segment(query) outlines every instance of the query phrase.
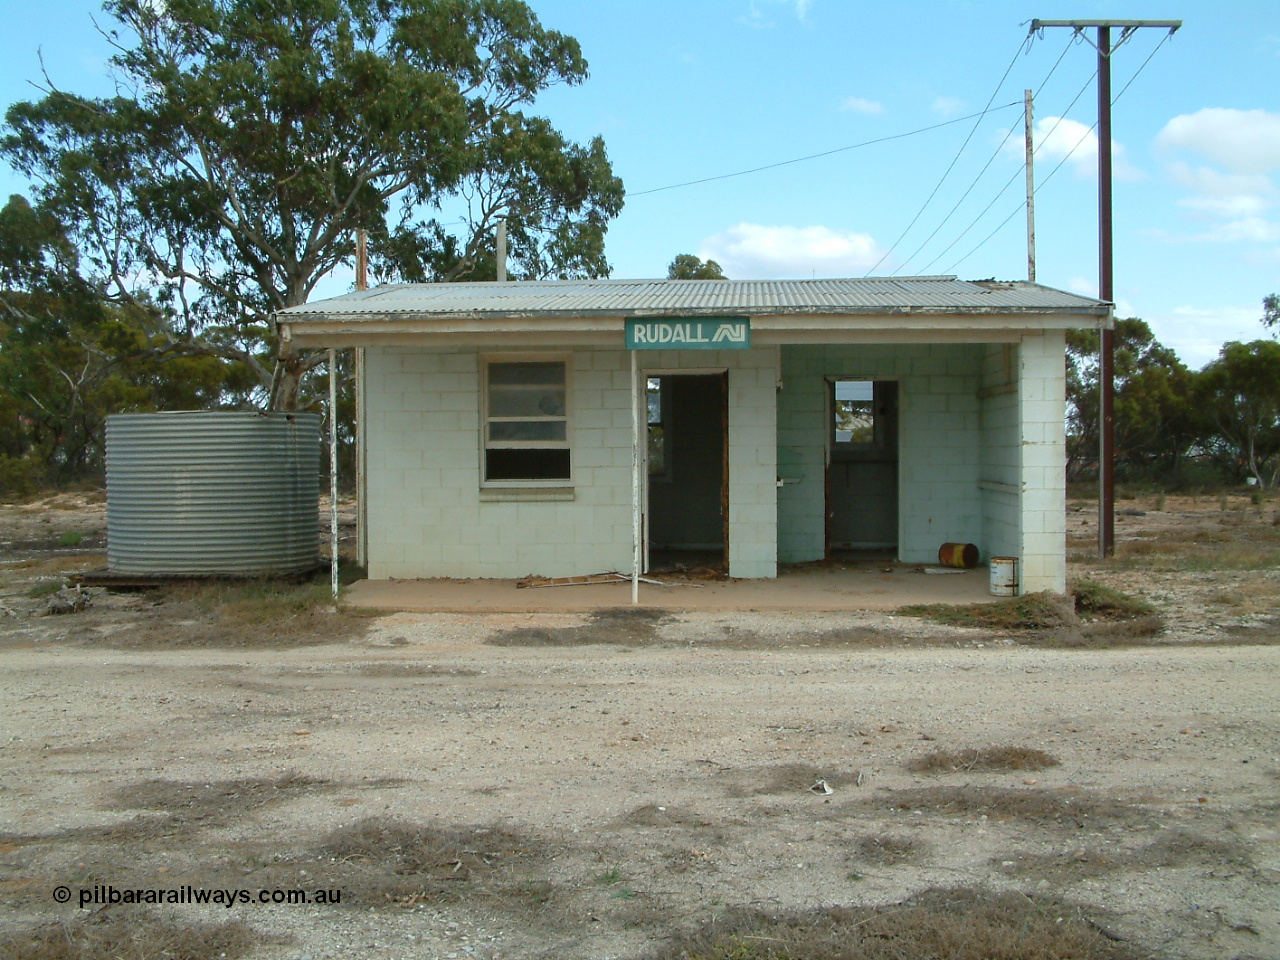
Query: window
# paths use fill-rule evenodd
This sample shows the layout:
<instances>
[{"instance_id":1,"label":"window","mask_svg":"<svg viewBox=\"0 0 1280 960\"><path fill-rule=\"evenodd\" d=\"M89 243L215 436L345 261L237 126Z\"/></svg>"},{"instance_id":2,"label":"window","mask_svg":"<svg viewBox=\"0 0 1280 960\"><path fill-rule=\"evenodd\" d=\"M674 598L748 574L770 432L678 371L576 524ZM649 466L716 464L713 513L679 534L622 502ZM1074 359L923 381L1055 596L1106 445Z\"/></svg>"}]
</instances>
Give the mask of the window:
<instances>
[{"instance_id":1,"label":"window","mask_svg":"<svg viewBox=\"0 0 1280 960\"><path fill-rule=\"evenodd\" d=\"M648 472L651 477L666 477L666 433L664 415L666 406L663 401L662 379L654 377L646 379L646 397L648 432Z\"/></svg>"},{"instance_id":2,"label":"window","mask_svg":"<svg viewBox=\"0 0 1280 960\"><path fill-rule=\"evenodd\" d=\"M532 360L490 360L484 365L484 482L521 481L567 482L570 478L567 363L564 359L540 359Z\"/></svg>"},{"instance_id":3,"label":"window","mask_svg":"<svg viewBox=\"0 0 1280 960\"><path fill-rule=\"evenodd\" d=\"M874 383L870 381L835 381L834 386L834 439L836 444L857 445L873 444L878 442L874 397Z\"/></svg>"}]
</instances>

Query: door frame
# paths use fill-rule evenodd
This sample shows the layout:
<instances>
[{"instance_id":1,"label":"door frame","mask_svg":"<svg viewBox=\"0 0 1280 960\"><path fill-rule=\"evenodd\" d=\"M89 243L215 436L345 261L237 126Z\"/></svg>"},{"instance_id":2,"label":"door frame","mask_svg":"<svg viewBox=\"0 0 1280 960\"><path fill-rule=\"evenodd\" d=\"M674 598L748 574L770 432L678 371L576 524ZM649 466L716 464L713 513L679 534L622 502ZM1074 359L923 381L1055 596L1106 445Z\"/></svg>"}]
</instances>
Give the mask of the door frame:
<instances>
[{"instance_id":1,"label":"door frame","mask_svg":"<svg viewBox=\"0 0 1280 960\"><path fill-rule=\"evenodd\" d=\"M724 561L727 570L730 555L729 524L729 493L730 489L729 458L730 441L729 428L729 382L730 368L726 366L675 368L662 366L652 368L640 367L636 373L644 387L641 395L647 397L647 381L651 378L682 376L720 376L722 381L722 397L723 435L721 500L723 517ZM649 532L650 500L649 482L647 406L645 402L645 442L641 446L643 565L642 572L648 573L650 569L650 536Z\"/></svg>"},{"instance_id":2,"label":"door frame","mask_svg":"<svg viewBox=\"0 0 1280 960\"><path fill-rule=\"evenodd\" d=\"M834 383L842 381L859 381L875 383L896 383L895 395L894 438L895 489L897 504L895 559L901 554L903 533L903 509L901 455L901 440L904 405L904 378L900 376L877 377L829 373L823 376L824 414L823 426L824 434L824 465L823 470L824 492L823 500L824 522L824 558L832 559L832 530L834 515L831 503L831 470L834 436Z\"/></svg>"}]
</instances>

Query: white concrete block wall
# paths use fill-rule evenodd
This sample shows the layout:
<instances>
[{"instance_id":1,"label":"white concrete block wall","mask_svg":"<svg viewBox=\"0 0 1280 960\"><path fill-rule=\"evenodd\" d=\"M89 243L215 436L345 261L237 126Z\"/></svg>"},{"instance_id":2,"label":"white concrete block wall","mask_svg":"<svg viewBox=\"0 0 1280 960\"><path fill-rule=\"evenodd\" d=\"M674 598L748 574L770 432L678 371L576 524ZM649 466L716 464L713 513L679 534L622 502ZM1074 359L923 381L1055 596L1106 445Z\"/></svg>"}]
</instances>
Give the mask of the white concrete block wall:
<instances>
[{"instance_id":1,"label":"white concrete block wall","mask_svg":"<svg viewBox=\"0 0 1280 960\"><path fill-rule=\"evenodd\" d=\"M1046 590L1066 592L1065 539L1065 337L1061 331L1049 331L1042 334L1024 337L1019 352L1019 405L1022 427L1021 450L1023 481L1021 508L1020 590L1024 593Z\"/></svg>"},{"instance_id":2,"label":"white concrete block wall","mask_svg":"<svg viewBox=\"0 0 1280 960\"><path fill-rule=\"evenodd\" d=\"M447 576L509 578L527 575L568 576L611 570L629 572L632 563L631 420L628 355L620 350L531 351L539 353L570 353L573 498L521 501L482 498L480 470L480 351L371 347L366 352L369 576L373 579ZM639 356L643 369L730 368L730 575L741 577L776 576L776 467L773 440L777 352L771 348L746 351L652 352Z\"/></svg>"},{"instance_id":3,"label":"white concrete block wall","mask_svg":"<svg viewBox=\"0 0 1280 960\"><path fill-rule=\"evenodd\" d=\"M1021 536L1022 438L1019 422L1019 348L1017 344L994 344L983 347L980 409L982 461L980 479L989 483L979 488L982 503L984 562L992 556L1019 556L1022 548ZM996 484L1009 489L995 489Z\"/></svg>"},{"instance_id":4,"label":"white concrete block wall","mask_svg":"<svg viewBox=\"0 0 1280 960\"><path fill-rule=\"evenodd\" d=\"M825 377L845 377L899 381L899 558L905 562L936 562L940 544L950 541L982 543L983 507L978 488L980 468L978 387L984 346L969 344L870 344L866 345L783 346L783 389L778 401L779 476L792 481L779 490L779 557L788 563L820 559L825 549Z\"/></svg>"}]
</instances>

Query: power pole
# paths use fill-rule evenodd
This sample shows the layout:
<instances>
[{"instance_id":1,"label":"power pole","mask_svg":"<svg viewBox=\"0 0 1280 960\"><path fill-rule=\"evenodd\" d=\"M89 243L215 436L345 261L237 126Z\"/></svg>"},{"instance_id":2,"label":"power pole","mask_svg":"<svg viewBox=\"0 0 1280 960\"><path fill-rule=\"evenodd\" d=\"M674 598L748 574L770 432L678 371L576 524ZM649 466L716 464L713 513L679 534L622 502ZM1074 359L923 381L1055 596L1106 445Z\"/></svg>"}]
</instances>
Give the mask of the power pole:
<instances>
[{"instance_id":1,"label":"power pole","mask_svg":"<svg viewBox=\"0 0 1280 960\"><path fill-rule=\"evenodd\" d=\"M1024 92L1024 127L1026 183L1028 281L1034 283L1036 279L1034 192L1033 104L1033 91L1027 88Z\"/></svg>"},{"instance_id":2,"label":"power pole","mask_svg":"<svg viewBox=\"0 0 1280 960\"><path fill-rule=\"evenodd\" d=\"M1036 33L1048 27L1071 27L1079 37L1090 40L1084 31L1092 27L1097 30L1095 47L1098 59L1099 299L1114 303L1112 224L1111 56L1139 29L1149 27L1168 29L1171 35L1183 25L1181 20L1036 20L1031 21L1030 33ZM1098 546L1099 556L1105 558L1114 554L1115 457L1114 452L1114 334L1111 328L1101 330L1099 371L1100 387L1099 515ZM1118 28L1122 31L1114 49L1111 45L1111 28Z\"/></svg>"}]
</instances>

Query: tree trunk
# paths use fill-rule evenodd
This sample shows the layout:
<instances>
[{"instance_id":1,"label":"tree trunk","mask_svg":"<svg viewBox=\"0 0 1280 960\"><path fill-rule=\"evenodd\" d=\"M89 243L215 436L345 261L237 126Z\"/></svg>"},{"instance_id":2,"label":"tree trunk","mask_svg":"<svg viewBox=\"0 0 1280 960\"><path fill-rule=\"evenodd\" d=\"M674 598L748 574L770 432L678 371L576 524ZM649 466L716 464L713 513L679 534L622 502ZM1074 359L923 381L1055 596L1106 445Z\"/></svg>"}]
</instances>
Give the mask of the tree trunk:
<instances>
[{"instance_id":1,"label":"tree trunk","mask_svg":"<svg viewBox=\"0 0 1280 960\"><path fill-rule=\"evenodd\" d=\"M297 409L302 379L308 368L305 358L295 353L278 356L271 397L267 408L272 412L279 411L292 411Z\"/></svg>"}]
</instances>

